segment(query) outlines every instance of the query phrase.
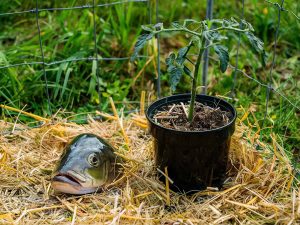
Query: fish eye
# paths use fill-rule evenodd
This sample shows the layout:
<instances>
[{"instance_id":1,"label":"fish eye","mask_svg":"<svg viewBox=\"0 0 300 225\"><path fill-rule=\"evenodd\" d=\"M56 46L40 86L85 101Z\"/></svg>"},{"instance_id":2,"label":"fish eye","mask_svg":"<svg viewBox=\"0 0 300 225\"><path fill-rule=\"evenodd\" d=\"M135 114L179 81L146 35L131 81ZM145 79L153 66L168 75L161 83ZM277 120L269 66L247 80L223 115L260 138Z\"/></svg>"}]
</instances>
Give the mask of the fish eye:
<instances>
[{"instance_id":1,"label":"fish eye","mask_svg":"<svg viewBox=\"0 0 300 225\"><path fill-rule=\"evenodd\" d=\"M88 157L88 162L91 166L96 167L100 165L100 161L99 158L98 158L96 153L91 153Z\"/></svg>"}]
</instances>

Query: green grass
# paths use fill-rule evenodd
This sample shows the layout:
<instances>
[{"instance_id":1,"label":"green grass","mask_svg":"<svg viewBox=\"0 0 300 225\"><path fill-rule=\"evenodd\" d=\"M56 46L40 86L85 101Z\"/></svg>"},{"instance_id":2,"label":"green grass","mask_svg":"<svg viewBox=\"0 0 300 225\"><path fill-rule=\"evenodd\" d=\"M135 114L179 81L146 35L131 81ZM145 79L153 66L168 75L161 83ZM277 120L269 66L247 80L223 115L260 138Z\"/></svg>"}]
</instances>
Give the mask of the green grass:
<instances>
[{"instance_id":1,"label":"green grass","mask_svg":"<svg viewBox=\"0 0 300 225\"><path fill-rule=\"evenodd\" d=\"M102 61L98 63L99 68L101 97L99 98L97 90L96 64L92 61L67 62L46 67L52 112L62 109L67 117L72 113L92 112L96 109L107 111L109 106L107 97L112 96L117 103L118 108L125 105L127 109L133 109L138 105L126 104L139 99L140 91L145 90L154 93L155 77L153 63L149 64L142 76L133 84L133 79L143 67L146 61L144 58L135 64L124 61ZM94 56L93 18L92 9L44 12L39 14L40 19L41 33L46 62ZM131 55L134 43L141 30L140 25L148 23L150 19L147 8L147 3L129 3L108 7L96 8L96 25L98 57L122 57ZM25 105L25 110L44 116L50 115L45 90L45 83L41 65L30 65L0 70L0 103L22 109ZM277 88L295 104L300 105L300 43L298 39L300 30L300 22L291 13L282 12L276 60L272 83ZM37 28L34 14L30 13L11 16L0 16L0 66L4 65L42 60L39 46ZM252 0L245 3L245 18L252 23L257 35L264 41L268 55L267 67L263 68L255 54L247 49L245 45L241 45L239 60L239 68L263 83L267 83L271 64L275 30L277 22L277 10L271 5L263 1ZM292 151L299 150L300 137L299 132L300 125L299 112L292 107L283 99L273 93L270 97L269 112L265 125L273 128L264 130L267 138L271 132L277 133L284 143L287 150ZM237 106L241 105L245 108L255 105L255 114L261 124L265 110L266 89L239 74L237 78L236 92L238 101L233 103ZM172 21L186 18L205 19L205 4L201 4L197 1L174 0L171 7L169 1L160 1L159 21L168 24ZM214 60L210 60L208 94L228 96L232 85L232 72L228 71L224 74L220 74L217 69L218 65ZM184 44L180 37L171 40L162 37L161 43L162 85L162 92L164 96L170 94L164 60L171 50ZM214 10L214 17L222 18L239 17L241 4L232 0L222 4L215 1ZM15 11L35 8L35 1L12 1L6 0L0 2L0 12ZM65 1L40 1L39 7L43 8L52 7L65 7L88 4L92 4L92 1L84 1L69 0ZM231 64L235 65L235 60L237 36L233 35L226 44L233 49L230 53ZM299 14L300 5L297 1L287 0L285 4L286 9ZM2 109L0 116L11 121L17 114ZM178 87L178 92L188 92L190 82L187 80ZM151 1L151 21L155 24L155 1ZM21 121L28 122L28 118L21 116Z\"/></svg>"}]
</instances>

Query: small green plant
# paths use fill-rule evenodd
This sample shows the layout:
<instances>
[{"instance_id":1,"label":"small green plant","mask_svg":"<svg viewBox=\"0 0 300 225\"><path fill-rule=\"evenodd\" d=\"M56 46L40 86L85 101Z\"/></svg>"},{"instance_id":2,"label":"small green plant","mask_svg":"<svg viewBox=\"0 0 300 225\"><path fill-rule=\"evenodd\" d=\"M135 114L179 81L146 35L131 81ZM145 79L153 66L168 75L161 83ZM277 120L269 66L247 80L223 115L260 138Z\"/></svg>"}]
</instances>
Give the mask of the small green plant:
<instances>
[{"instance_id":1,"label":"small green plant","mask_svg":"<svg viewBox=\"0 0 300 225\"><path fill-rule=\"evenodd\" d=\"M188 19L184 20L182 24L178 22L173 22L170 28L164 28L162 23L154 25L143 25L142 28L145 32L137 40L131 60L135 60L138 55L138 52L143 48L147 41L151 40L152 38L161 33L184 33L189 40L188 45L178 50L177 54L173 52L169 54L168 58L166 60L167 70L170 75L170 82L171 90L174 91L184 73L192 78L191 92L191 98L189 108L188 118L189 122L192 122L194 115L194 110L196 93L197 81L200 74L199 70L203 56L204 51L209 48L213 48L219 59L220 63L220 71L225 72L228 66L229 60L228 50L225 46L221 45L221 41L228 39L230 32L236 33L240 33L246 36L254 50L260 55L264 66L265 54L262 41L253 34L254 29L251 24L242 19L240 23L233 18L229 20L225 19L218 19L199 21ZM188 52L196 52L196 60L195 62L188 57ZM192 72L187 65L189 63L194 67Z\"/></svg>"}]
</instances>

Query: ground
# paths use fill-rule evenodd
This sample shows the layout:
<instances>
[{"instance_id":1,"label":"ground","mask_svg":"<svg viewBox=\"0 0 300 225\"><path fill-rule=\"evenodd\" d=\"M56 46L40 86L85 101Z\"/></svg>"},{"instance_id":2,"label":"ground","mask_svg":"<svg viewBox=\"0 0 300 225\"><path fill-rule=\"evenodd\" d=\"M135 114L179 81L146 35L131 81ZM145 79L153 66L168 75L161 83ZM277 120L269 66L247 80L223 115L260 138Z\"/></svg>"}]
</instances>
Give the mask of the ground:
<instances>
[{"instance_id":1,"label":"ground","mask_svg":"<svg viewBox=\"0 0 300 225\"><path fill-rule=\"evenodd\" d=\"M273 136L273 146L260 142L258 136L239 119L231 143L228 177L222 190L211 188L189 196L166 190L165 184L158 181L153 159L152 140L145 130L145 122L143 116L135 115L125 119L121 122L115 119L105 122L90 120L89 125L80 125L58 121L47 124L39 128L31 129L24 129L24 125L16 124L14 133L6 132L13 124L1 121L0 152L0 224L63 224L67 223L78 224L91 224L95 223L112 224L174 224L178 222L182 224L261 224L265 223L296 224L300 217L300 195L296 187L300 183L294 178L292 167L283 149ZM119 155L125 159L123 177L103 191L99 193L77 196L55 193L50 186L51 173L60 157L64 146L77 135L84 132L90 132L101 136L108 140L116 149ZM123 124L123 132L119 124ZM170 200L170 206L166 205Z\"/></svg>"}]
</instances>

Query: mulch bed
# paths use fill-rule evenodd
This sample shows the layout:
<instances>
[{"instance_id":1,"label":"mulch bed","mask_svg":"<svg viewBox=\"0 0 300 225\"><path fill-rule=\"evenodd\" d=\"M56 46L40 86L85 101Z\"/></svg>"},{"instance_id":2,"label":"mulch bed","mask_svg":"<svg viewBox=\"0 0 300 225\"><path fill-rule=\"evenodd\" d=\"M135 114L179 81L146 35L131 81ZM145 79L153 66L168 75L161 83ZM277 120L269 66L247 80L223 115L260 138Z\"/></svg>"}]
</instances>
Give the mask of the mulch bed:
<instances>
[{"instance_id":1,"label":"mulch bed","mask_svg":"<svg viewBox=\"0 0 300 225\"><path fill-rule=\"evenodd\" d=\"M40 128L28 129L20 124L16 124L13 133L6 132L15 125L4 121L0 121L0 224L159 224L295 224L300 223L300 193L298 188L299 182L293 175L292 165L284 150L276 140L275 136L270 137L273 141L272 146L259 141L259 136L251 127L256 127L249 122L247 126L237 120L236 131L232 138L230 153L230 166L228 170L228 177L222 190L211 187L205 190L192 195L177 193L167 189L165 184L159 181L157 177L158 171L154 164L152 145L152 138L146 133L146 122L144 117L136 115L126 119L111 117L112 121L98 122L93 120L87 125L80 125L62 122L48 123ZM109 141L116 149L118 154L125 159L123 177L101 192L79 196L55 193L51 187L51 174L56 165L65 146L77 135L84 132L89 132L101 136ZM248 121L244 115L243 120ZM257 145L260 150L256 150Z\"/></svg>"}]
</instances>

